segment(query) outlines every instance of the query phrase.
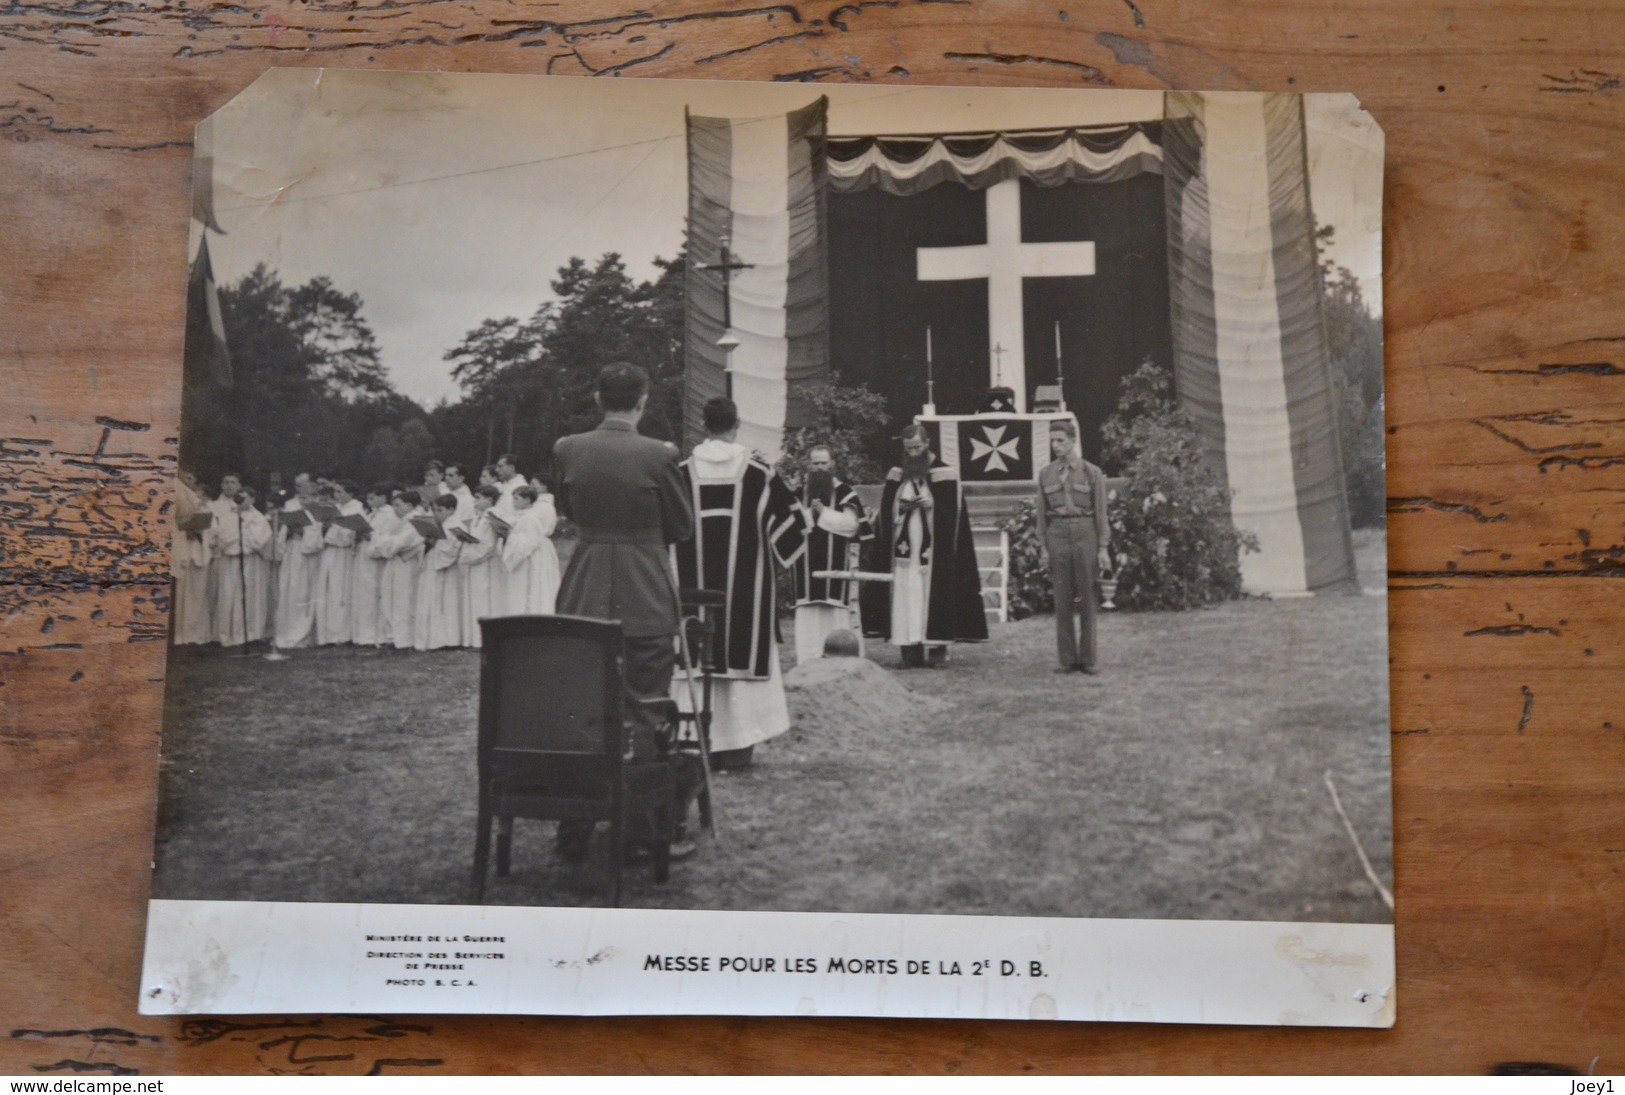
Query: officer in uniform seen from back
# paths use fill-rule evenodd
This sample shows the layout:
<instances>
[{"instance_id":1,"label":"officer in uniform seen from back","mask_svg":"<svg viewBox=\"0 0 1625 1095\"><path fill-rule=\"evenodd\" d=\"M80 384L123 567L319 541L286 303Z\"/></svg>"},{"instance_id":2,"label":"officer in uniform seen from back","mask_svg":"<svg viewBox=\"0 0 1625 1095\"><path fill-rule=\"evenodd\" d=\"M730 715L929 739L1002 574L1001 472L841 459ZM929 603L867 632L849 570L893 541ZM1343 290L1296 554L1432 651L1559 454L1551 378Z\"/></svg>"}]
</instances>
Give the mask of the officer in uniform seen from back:
<instances>
[{"instance_id":1,"label":"officer in uniform seen from back","mask_svg":"<svg viewBox=\"0 0 1625 1095\"><path fill-rule=\"evenodd\" d=\"M679 629L679 603L669 546L692 538L695 521L673 446L638 434L637 425L647 404L649 380L645 370L624 362L602 367L594 396L605 417L595 430L560 438L555 447L559 513L574 520L580 536L562 577L556 604L559 614L621 621L624 637L624 682L629 697L657 700L669 697L675 662L674 639ZM567 860L584 859L592 825L562 823L559 832L559 850ZM640 753L652 747L652 728L633 721L634 747ZM674 846L674 857L692 849Z\"/></svg>"}]
</instances>

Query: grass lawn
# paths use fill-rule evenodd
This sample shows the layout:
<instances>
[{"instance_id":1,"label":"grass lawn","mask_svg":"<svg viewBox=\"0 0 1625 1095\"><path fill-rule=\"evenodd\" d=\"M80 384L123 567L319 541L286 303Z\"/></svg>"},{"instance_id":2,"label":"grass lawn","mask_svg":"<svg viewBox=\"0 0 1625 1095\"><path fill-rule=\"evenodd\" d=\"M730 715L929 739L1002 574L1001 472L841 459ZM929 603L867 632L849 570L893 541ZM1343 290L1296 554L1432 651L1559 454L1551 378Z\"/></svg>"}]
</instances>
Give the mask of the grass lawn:
<instances>
[{"instance_id":1,"label":"grass lawn","mask_svg":"<svg viewBox=\"0 0 1625 1095\"><path fill-rule=\"evenodd\" d=\"M990 643L955 647L947 670L859 673L850 689L791 692L795 729L758 749L753 769L716 778L721 836L657 887L645 867L628 870L626 904L639 907L1388 922L1392 918L1365 877L1323 780L1328 772L1383 883L1392 884L1384 598L1332 596L1305 600L1236 602L1202 612L1102 616L1102 676L1053 675L1053 621L1046 617L995 627ZM278 663L180 647L169 662L155 897L167 898L355 902L461 903L473 847L477 653L317 650ZM488 884L491 904L576 905L603 903L607 892L598 862L569 867L553 857L550 823L517 822L513 876ZM897 653L884 645L869 652L879 666L896 669ZM899 704L898 682L918 699Z\"/></svg>"}]
</instances>

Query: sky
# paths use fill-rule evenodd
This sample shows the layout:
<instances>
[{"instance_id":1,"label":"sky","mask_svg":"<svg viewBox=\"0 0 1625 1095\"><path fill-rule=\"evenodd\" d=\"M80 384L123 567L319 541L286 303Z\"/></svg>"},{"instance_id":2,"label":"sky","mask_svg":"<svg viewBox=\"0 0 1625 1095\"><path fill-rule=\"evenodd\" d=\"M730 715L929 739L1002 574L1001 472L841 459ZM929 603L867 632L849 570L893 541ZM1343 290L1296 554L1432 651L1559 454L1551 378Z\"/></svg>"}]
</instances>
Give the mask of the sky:
<instances>
[{"instance_id":1,"label":"sky","mask_svg":"<svg viewBox=\"0 0 1625 1095\"><path fill-rule=\"evenodd\" d=\"M1161 92L646 80L497 75L281 70L268 73L199 128L198 154L214 154L215 213L225 235L211 234L210 253L218 280L231 283L264 261L291 286L325 274L343 291L359 293L395 387L426 405L460 396L443 355L485 318L527 317L552 294L548 283L570 257L620 252L634 278L654 275L653 258L675 255L681 243L687 197L684 112L740 118L777 116L827 94L831 135L926 133L1122 123L1161 117ZM1381 129L1348 96L1317 96L1307 108L1311 193L1318 220L1336 226L1334 260L1360 276L1367 298L1380 310Z\"/></svg>"}]
</instances>

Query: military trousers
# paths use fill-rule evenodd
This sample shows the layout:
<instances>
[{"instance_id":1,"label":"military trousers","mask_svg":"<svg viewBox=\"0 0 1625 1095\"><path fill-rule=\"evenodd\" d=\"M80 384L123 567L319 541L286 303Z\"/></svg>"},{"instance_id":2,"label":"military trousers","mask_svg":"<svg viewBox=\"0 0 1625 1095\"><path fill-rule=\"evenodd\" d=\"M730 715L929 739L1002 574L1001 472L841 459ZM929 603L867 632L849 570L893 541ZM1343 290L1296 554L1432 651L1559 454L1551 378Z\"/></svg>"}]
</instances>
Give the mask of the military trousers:
<instances>
[{"instance_id":1,"label":"military trousers","mask_svg":"<svg viewBox=\"0 0 1625 1095\"><path fill-rule=\"evenodd\" d=\"M1099 544L1092 516L1077 517L1051 517L1046 520L1045 542L1055 601L1058 661L1062 668L1093 668L1096 663L1096 586Z\"/></svg>"}]
</instances>

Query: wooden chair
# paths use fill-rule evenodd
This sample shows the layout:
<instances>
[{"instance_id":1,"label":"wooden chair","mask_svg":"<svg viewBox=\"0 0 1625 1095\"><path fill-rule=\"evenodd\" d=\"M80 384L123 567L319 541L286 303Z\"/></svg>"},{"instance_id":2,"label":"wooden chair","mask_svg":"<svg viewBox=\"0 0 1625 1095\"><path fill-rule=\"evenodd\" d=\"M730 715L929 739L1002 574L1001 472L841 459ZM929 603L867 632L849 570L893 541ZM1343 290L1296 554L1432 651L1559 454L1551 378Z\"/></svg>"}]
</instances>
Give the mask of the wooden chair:
<instances>
[{"instance_id":1,"label":"wooden chair","mask_svg":"<svg viewBox=\"0 0 1625 1095\"><path fill-rule=\"evenodd\" d=\"M483 619L478 736L478 817L471 894L473 904L483 901L493 820L497 823L496 872L500 878L509 874L514 818L609 823L609 866L615 907L620 905L626 846L631 838L653 846L656 882L669 877L669 853L675 822L675 779L672 766L660 759L634 761L622 681L623 638L619 623L564 616L525 616Z\"/></svg>"}]
</instances>

